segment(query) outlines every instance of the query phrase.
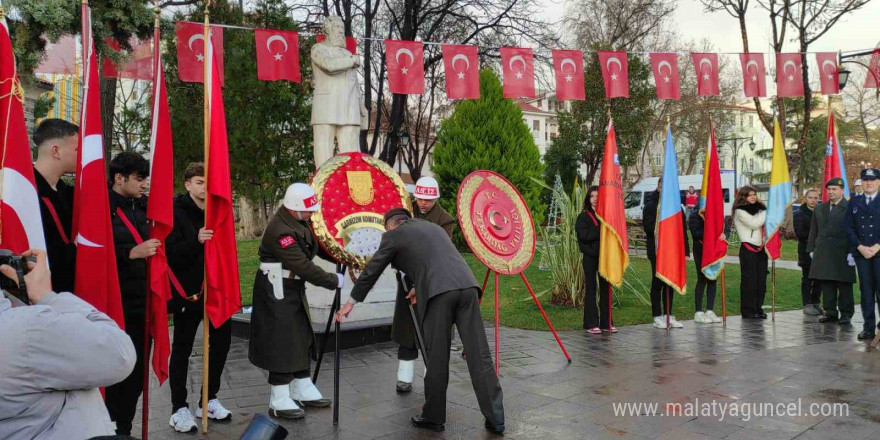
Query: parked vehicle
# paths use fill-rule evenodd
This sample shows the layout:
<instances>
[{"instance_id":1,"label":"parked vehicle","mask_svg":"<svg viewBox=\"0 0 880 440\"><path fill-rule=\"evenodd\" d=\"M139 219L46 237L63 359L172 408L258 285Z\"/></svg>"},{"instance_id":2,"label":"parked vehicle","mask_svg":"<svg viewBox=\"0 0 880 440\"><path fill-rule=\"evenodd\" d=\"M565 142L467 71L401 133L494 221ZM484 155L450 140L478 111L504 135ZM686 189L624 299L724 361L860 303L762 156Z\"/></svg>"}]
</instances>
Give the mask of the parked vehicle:
<instances>
[{"instance_id":1,"label":"parked vehicle","mask_svg":"<svg viewBox=\"0 0 880 440\"><path fill-rule=\"evenodd\" d=\"M624 207L627 218L635 220L641 220L646 195L656 189L659 177L650 177L640 181L629 190L628 190L624 200ZM722 186L722 191L724 202L724 213L725 217L730 216L735 195L734 174L732 170L722 170L721 176ZM685 195L689 187L692 186L699 192L702 185L703 176L700 173L695 175L685 175L679 176L679 185L681 193L681 202L683 206L685 202Z\"/></svg>"}]
</instances>

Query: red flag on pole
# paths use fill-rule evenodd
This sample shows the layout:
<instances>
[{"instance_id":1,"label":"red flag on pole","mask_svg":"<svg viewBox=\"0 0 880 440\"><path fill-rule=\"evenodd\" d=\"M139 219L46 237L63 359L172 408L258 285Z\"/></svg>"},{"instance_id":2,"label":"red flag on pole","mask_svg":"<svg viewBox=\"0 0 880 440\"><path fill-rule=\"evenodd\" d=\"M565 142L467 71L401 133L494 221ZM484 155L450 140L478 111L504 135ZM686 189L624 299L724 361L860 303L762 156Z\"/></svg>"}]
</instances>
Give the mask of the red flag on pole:
<instances>
[{"instance_id":1,"label":"red flag on pole","mask_svg":"<svg viewBox=\"0 0 880 440\"><path fill-rule=\"evenodd\" d=\"M804 96L804 87L802 75L802 70L801 53L780 54L776 54L776 70L777 96L782 97L797 97Z\"/></svg>"},{"instance_id":2,"label":"red flag on pole","mask_svg":"<svg viewBox=\"0 0 880 440\"><path fill-rule=\"evenodd\" d=\"M865 79L864 88L880 88L880 49L875 49L873 52L869 63L869 67Z\"/></svg>"},{"instance_id":3,"label":"red flag on pole","mask_svg":"<svg viewBox=\"0 0 880 440\"><path fill-rule=\"evenodd\" d=\"M126 54L122 54L125 58L119 67L109 56L104 56L103 58L101 75L105 78L122 78L144 80L152 80L152 50L149 41L141 42L132 37L130 44L132 48L130 52ZM120 44L114 39L108 38L104 40L112 50L117 53L121 52Z\"/></svg>"},{"instance_id":4,"label":"red flag on pole","mask_svg":"<svg viewBox=\"0 0 880 440\"><path fill-rule=\"evenodd\" d=\"M503 78L503 89L505 98L531 98L535 97L533 54L532 48L501 47L500 52L502 62Z\"/></svg>"},{"instance_id":5,"label":"red flag on pole","mask_svg":"<svg viewBox=\"0 0 880 440\"><path fill-rule=\"evenodd\" d=\"M728 245L724 232L724 204L721 180L720 164L714 132L714 128L710 121L710 142L707 150L699 210L699 215L704 217L703 251L700 266L702 272L708 279L716 280L723 268L724 259L727 253Z\"/></svg>"},{"instance_id":6,"label":"red flag on pole","mask_svg":"<svg viewBox=\"0 0 880 440\"><path fill-rule=\"evenodd\" d=\"M172 232L174 215L173 209L174 187L173 158L173 149L170 120L164 74L159 47L159 30L157 26L154 33L154 63L150 150L150 195L147 205L147 217L151 223L149 238L158 240L163 244L156 249L156 254L149 259L149 301L151 301L150 334L153 340L152 366L160 385L167 379L170 350L166 302L171 299L170 272L165 251L165 239Z\"/></svg>"},{"instance_id":7,"label":"red flag on pole","mask_svg":"<svg viewBox=\"0 0 880 440\"><path fill-rule=\"evenodd\" d=\"M209 102L209 149L206 155L207 192L205 228L214 231L213 238L205 243L205 258L206 292L205 307L212 325L217 328L241 308L241 302L233 210L230 167L224 106L219 74L220 68L219 59L214 58L209 47L208 60L211 64L211 78L205 87Z\"/></svg>"},{"instance_id":8,"label":"red flag on pole","mask_svg":"<svg viewBox=\"0 0 880 440\"><path fill-rule=\"evenodd\" d=\"M176 25L176 35L178 70L180 80L184 82L191 82L200 83L204 82L204 64L206 57L205 53L206 49L204 33L204 28L201 24L178 21ZM219 26L210 26L210 37L217 59L219 70L220 86L223 86L224 79L223 66L223 28Z\"/></svg>"},{"instance_id":9,"label":"red flag on pole","mask_svg":"<svg viewBox=\"0 0 880 440\"><path fill-rule=\"evenodd\" d=\"M598 54L599 63L603 78L607 98L624 97L629 97L628 82L628 61L626 52L599 51Z\"/></svg>"},{"instance_id":10,"label":"red flag on pole","mask_svg":"<svg viewBox=\"0 0 880 440\"><path fill-rule=\"evenodd\" d=\"M744 93L749 98L766 96L766 72L764 62L764 55L760 53L741 53L740 58L742 68Z\"/></svg>"},{"instance_id":11,"label":"red flag on pole","mask_svg":"<svg viewBox=\"0 0 880 440\"><path fill-rule=\"evenodd\" d=\"M713 53L693 53L691 54L697 78L698 92L698 96L716 96L720 95L719 82L718 55Z\"/></svg>"},{"instance_id":12,"label":"red flag on pole","mask_svg":"<svg viewBox=\"0 0 880 440\"><path fill-rule=\"evenodd\" d=\"M681 95L680 92L680 76L677 61L677 54L673 53L651 53L650 57L656 88L657 99L668 99L679 100Z\"/></svg>"},{"instance_id":13,"label":"red flag on pole","mask_svg":"<svg viewBox=\"0 0 880 440\"><path fill-rule=\"evenodd\" d=\"M353 37L345 37L345 46L353 55L357 55L357 40ZM316 34L316 42L319 43L324 41L325 39L324 35L320 34Z\"/></svg>"},{"instance_id":14,"label":"red flag on pole","mask_svg":"<svg viewBox=\"0 0 880 440\"><path fill-rule=\"evenodd\" d=\"M109 203L108 188L104 162L103 137L97 60L92 39L89 5L82 4L83 50L83 86L79 143L74 195L73 235L77 244L77 253L74 290L78 296L109 316L123 329L124 324Z\"/></svg>"},{"instance_id":15,"label":"red flag on pole","mask_svg":"<svg viewBox=\"0 0 880 440\"><path fill-rule=\"evenodd\" d=\"M401 94L423 94L425 90L424 59L423 46L421 42L386 39L385 44L386 65L388 74L389 89L392 93Z\"/></svg>"},{"instance_id":16,"label":"red flag on pole","mask_svg":"<svg viewBox=\"0 0 880 440\"><path fill-rule=\"evenodd\" d=\"M445 74L446 90L448 99L478 99L480 95L479 84L479 74L478 51L477 46L459 45L449 45L443 44L442 51Z\"/></svg>"},{"instance_id":17,"label":"red flag on pole","mask_svg":"<svg viewBox=\"0 0 880 440\"><path fill-rule=\"evenodd\" d=\"M0 247L19 254L31 248L46 250L39 204L23 108L24 98L16 70L15 60L8 28L4 16L0 21L1 28L0 33L0 133L2 140L0 151L2 178L0 182L0 198L3 202L0 206Z\"/></svg>"},{"instance_id":18,"label":"red flag on pole","mask_svg":"<svg viewBox=\"0 0 880 440\"><path fill-rule=\"evenodd\" d=\"M260 29L255 29L257 72L258 79L265 81L271 81L286 80L297 83L301 83L301 77L299 61L298 33L291 31Z\"/></svg>"},{"instance_id":19,"label":"red flag on pole","mask_svg":"<svg viewBox=\"0 0 880 440\"><path fill-rule=\"evenodd\" d=\"M583 52L576 50L553 50L552 53L556 83L556 94L558 99L563 100L585 100L585 94Z\"/></svg>"},{"instance_id":20,"label":"red flag on pole","mask_svg":"<svg viewBox=\"0 0 880 440\"><path fill-rule=\"evenodd\" d=\"M831 52L829 53L816 53L816 63L819 69L819 73L821 92L824 95L833 95L839 93L839 78L836 53Z\"/></svg>"},{"instance_id":21,"label":"red flag on pole","mask_svg":"<svg viewBox=\"0 0 880 440\"><path fill-rule=\"evenodd\" d=\"M600 235L599 274L611 284L617 287L622 285L623 277L629 263L627 224L623 200L623 187L621 179L619 159L615 131L610 117L608 126L599 183L596 213L601 223Z\"/></svg>"}]
</instances>

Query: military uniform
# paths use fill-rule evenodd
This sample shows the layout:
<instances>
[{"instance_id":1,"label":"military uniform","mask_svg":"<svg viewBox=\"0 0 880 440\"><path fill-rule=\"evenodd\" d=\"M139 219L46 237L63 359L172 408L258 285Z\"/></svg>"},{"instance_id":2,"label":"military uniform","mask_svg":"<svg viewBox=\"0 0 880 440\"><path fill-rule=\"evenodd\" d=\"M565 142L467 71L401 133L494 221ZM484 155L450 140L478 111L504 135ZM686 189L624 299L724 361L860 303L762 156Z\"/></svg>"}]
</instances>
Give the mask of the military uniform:
<instances>
[{"instance_id":1,"label":"military uniform","mask_svg":"<svg viewBox=\"0 0 880 440\"><path fill-rule=\"evenodd\" d=\"M880 193L876 193L871 196L865 194L854 197L849 202L845 221L850 247L849 251L854 258L859 275L861 298L861 309L864 320L863 332L859 335L860 339L869 339L874 337L876 320L875 313L875 304L880 301L880 254L867 260L858 250L858 245L872 246L880 242ZM864 169L861 176L862 180L875 179L880 176L880 170L872 169ZM871 202L867 203L870 196Z\"/></svg>"},{"instance_id":2,"label":"military uniform","mask_svg":"<svg viewBox=\"0 0 880 440\"><path fill-rule=\"evenodd\" d=\"M456 219L453 217L437 203L426 213L421 212L415 201L413 201L413 207L412 212L415 214L415 218L423 219L440 226L444 229L451 238L453 234L454 228L457 223Z\"/></svg>"},{"instance_id":3,"label":"military uniform","mask_svg":"<svg viewBox=\"0 0 880 440\"><path fill-rule=\"evenodd\" d=\"M854 312L854 307L852 287L856 279L855 269L848 265L847 258L849 250L847 235L844 226L848 205L847 199L843 199L836 204L825 202L817 206L813 213L807 248L807 252L813 252L813 257L809 277L814 280L818 280L821 287L826 317L824 321L833 321L839 319L842 324L848 323Z\"/></svg>"}]
</instances>

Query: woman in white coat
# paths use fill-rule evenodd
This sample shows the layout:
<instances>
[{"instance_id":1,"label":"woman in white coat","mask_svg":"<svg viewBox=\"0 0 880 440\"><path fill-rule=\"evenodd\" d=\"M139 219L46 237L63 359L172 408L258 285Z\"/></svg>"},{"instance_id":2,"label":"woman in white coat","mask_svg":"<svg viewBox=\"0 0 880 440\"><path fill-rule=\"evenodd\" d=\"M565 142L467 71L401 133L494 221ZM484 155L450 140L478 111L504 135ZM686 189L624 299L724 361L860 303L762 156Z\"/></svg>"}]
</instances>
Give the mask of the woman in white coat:
<instances>
[{"instance_id":1,"label":"woman in white coat","mask_svg":"<svg viewBox=\"0 0 880 440\"><path fill-rule=\"evenodd\" d=\"M764 248L764 227L766 219L766 206L758 200L756 191L753 187L745 186L738 191L734 206L734 224L741 243L739 254L741 277L740 291L741 295L740 301L742 318L747 319L751 318L766 319L767 315L762 309L766 292L766 285L768 257Z\"/></svg>"}]
</instances>

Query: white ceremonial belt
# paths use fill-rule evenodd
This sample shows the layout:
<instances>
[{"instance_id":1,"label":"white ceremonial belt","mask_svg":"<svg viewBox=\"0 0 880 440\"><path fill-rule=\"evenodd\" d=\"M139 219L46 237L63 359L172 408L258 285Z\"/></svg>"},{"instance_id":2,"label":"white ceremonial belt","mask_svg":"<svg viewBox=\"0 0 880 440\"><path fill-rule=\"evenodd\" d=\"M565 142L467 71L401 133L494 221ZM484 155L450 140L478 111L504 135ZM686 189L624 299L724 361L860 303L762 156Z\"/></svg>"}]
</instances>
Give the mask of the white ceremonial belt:
<instances>
[{"instance_id":1,"label":"white ceremonial belt","mask_svg":"<svg viewBox=\"0 0 880 440\"><path fill-rule=\"evenodd\" d=\"M280 300L284 298L283 279L290 278L291 274L290 270L284 270L280 262L271 263L265 262L261 262L259 267L262 273L267 277L271 284L273 289L273 293L276 299Z\"/></svg>"}]
</instances>

